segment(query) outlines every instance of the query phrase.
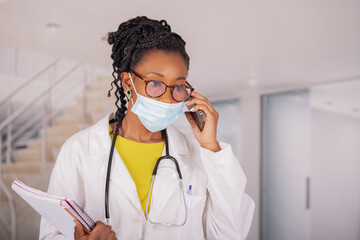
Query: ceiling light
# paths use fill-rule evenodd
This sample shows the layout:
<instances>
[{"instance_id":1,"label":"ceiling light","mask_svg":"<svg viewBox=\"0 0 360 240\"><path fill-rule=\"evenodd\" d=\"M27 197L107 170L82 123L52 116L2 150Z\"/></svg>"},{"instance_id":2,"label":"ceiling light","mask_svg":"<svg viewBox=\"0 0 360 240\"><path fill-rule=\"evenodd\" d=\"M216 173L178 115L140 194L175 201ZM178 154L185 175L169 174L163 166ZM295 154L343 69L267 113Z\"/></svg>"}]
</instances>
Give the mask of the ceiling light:
<instances>
[{"instance_id":1,"label":"ceiling light","mask_svg":"<svg viewBox=\"0 0 360 240\"><path fill-rule=\"evenodd\" d=\"M57 23L51 22L50 22L46 24L46 27L52 29L57 29L61 27L61 25Z\"/></svg>"},{"instance_id":2,"label":"ceiling light","mask_svg":"<svg viewBox=\"0 0 360 240\"><path fill-rule=\"evenodd\" d=\"M252 86L258 85L257 84L257 83L256 79L252 76L250 76L249 79L248 84Z\"/></svg>"},{"instance_id":3,"label":"ceiling light","mask_svg":"<svg viewBox=\"0 0 360 240\"><path fill-rule=\"evenodd\" d=\"M329 105L333 105L333 102L329 100L324 102L326 103L324 104L331 106Z\"/></svg>"}]
</instances>

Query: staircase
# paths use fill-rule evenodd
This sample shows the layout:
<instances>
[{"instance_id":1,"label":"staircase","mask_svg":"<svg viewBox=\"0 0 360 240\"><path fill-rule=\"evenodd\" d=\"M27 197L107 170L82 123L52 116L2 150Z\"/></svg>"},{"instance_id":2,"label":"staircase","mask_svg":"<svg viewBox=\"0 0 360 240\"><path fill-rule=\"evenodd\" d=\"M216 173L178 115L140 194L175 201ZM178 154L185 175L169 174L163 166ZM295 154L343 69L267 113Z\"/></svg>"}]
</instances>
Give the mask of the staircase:
<instances>
[{"instance_id":1,"label":"staircase","mask_svg":"<svg viewBox=\"0 0 360 240\"><path fill-rule=\"evenodd\" d=\"M15 159L15 163L7 164L2 164L2 179L10 191L14 199L16 208L16 239L20 240L27 239L38 239L39 228L40 224L40 215L34 210L11 189L11 182L16 178L23 182L31 187L44 191L47 190L48 184L52 169L59 151L63 143L72 135L82 129L88 127L105 116L107 114L115 110L115 97L113 93L111 98L107 98L107 92L110 88L110 84L113 79L112 76L100 77L87 87L86 98L87 113L86 118L86 122L83 121L83 97L77 95L74 106L65 107L60 115L53 118L51 125L47 127L46 132L43 130L39 130L39 137L26 141L26 148L14 150L13 155ZM10 212L9 203L4 192L0 192L0 226L0 239L10 239ZM46 152L46 163L41 163L42 142L40 137L46 134L47 143ZM5 221L1 220L5 215Z\"/></svg>"}]
</instances>

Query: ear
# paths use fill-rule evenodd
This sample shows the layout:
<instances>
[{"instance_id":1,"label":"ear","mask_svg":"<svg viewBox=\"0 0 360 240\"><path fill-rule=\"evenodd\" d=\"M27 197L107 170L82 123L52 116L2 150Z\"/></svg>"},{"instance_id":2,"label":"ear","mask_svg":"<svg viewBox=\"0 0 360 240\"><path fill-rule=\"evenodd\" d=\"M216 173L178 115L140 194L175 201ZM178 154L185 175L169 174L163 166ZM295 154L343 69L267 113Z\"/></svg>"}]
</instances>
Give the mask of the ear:
<instances>
[{"instance_id":1,"label":"ear","mask_svg":"<svg viewBox=\"0 0 360 240\"><path fill-rule=\"evenodd\" d=\"M127 89L131 89L132 91L132 85L131 80L129 76L129 73L127 72L122 72L120 75L122 81L121 82L122 86L126 92Z\"/></svg>"}]
</instances>

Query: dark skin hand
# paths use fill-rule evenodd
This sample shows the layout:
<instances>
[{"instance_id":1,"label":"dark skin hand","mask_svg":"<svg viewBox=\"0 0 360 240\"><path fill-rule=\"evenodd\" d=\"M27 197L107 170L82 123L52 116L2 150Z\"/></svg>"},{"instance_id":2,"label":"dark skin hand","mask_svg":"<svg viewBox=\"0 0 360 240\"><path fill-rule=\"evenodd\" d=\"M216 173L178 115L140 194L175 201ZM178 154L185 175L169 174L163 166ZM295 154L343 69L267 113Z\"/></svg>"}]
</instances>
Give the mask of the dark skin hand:
<instances>
[{"instance_id":1,"label":"dark skin hand","mask_svg":"<svg viewBox=\"0 0 360 240\"><path fill-rule=\"evenodd\" d=\"M85 232L80 222L76 220L73 221L76 223L74 234L74 239L77 240L112 240L117 239L115 235L115 232L112 231L110 226L105 224L100 221L97 221L94 229L89 234Z\"/></svg>"},{"instance_id":2,"label":"dark skin hand","mask_svg":"<svg viewBox=\"0 0 360 240\"><path fill-rule=\"evenodd\" d=\"M219 115L210 102L207 98L194 91L191 95L192 99L185 105L191 105L195 103L196 104L192 112L199 110L203 111L205 113L206 119L204 127L201 132L189 111L185 113L186 117L193 129L196 138L202 147L211 151L216 152L220 151L221 149L216 139L216 132Z\"/></svg>"}]
</instances>

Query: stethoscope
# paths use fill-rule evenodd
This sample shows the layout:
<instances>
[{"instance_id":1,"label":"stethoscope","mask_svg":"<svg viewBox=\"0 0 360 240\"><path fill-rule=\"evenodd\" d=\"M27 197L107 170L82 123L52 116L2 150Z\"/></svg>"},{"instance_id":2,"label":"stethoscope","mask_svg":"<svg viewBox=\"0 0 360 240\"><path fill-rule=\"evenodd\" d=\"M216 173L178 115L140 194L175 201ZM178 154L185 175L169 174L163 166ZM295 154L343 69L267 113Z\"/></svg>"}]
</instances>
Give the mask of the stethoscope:
<instances>
[{"instance_id":1,"label":"stethoscope","mask_svg":"<svg viewBox=\"0 0 360 240\"><path fill-rule=\"evenodd\" d=\"M187 219L187 211L183 189L182 184L182 176L178 162L174 157L170 156L169 151L168 138L167 133L165 128L162 132L165 139L165 148L166 152L165 156L161 156L157 161L153 170L150 189L148 195L145 211L147 219L150 223L155 224L167 226L175 226L180 227L184 225ZM183 222L178 224L169 223L165 222L160 222L152 221L149 216L149 210L148 212L149 205L149 201L151 193L156 176L160 162L166 159L173 161L176 167L177 174L179 182L178 181L185 207L185 217ZM114 135L111 146L108 163L106 179L105 192L105 213L106 223L109 224L110 215L109 212L109 188L111 169L113 156L115 145L116 139L119 133L119 129L122 119L117 122Z\"/></svg>"}]
</instances>

